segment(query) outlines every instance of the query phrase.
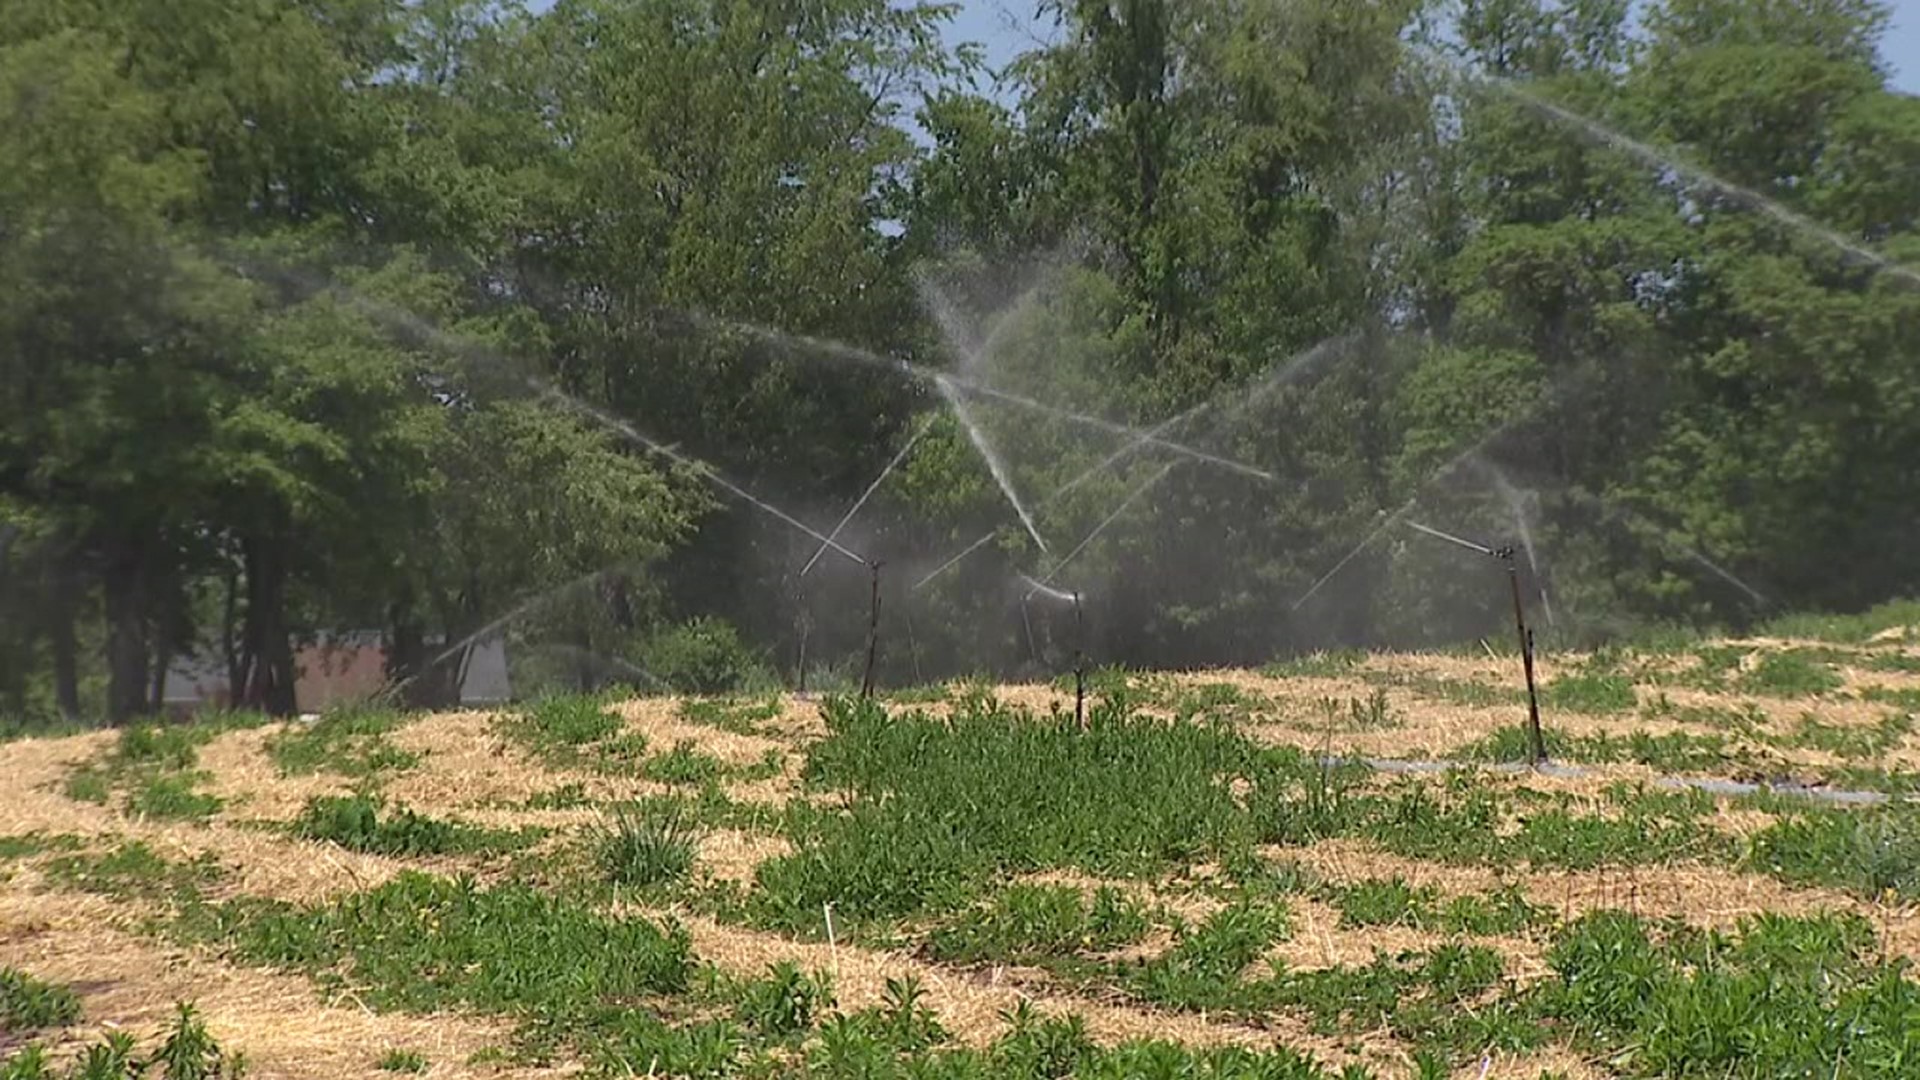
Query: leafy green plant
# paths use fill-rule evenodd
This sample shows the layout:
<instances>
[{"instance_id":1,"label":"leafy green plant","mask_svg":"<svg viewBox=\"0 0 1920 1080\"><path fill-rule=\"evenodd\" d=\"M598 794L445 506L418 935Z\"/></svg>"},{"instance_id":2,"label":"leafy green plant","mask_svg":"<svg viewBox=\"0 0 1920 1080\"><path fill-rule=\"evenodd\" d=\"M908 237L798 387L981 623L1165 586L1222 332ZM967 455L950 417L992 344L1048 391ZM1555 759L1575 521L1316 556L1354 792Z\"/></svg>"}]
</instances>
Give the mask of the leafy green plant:
<instances>
[{"instance_id":1,"label":"leafy green plant","mask_svg":"<svg viewBox=\"0 0 1920 1080\"><path fill-rule=\"evenodd\" d=\"M1750 692L1777 697L1817 696L1840 688L1844 682L1829 664L1803 650L1763 652L1756 664L1739 679L1740 687Z\"/></svg>"},{"instance_id":2,"label":"leafy green plant","mask_svg":"<svg viewBox=\"0 0 1920 1080\"><path fill-rule=\"evenodd\" d=\"M1915 630L1920 627L1920 600L1896 600L1880 604L1860 614L1791 614L1774 618L1760 627L1760 632L1768 636L1860 645L1889 630Z\"/></svg>"},{"instance_id":3,"label":"leafy green plant","mask_svg":"<svg viewBox=\"0 0 1920 1080\"><path fill-rule=\"evenodd\" d=\"M757 701L741 701L723 698L688 698L680 704L680 716L688 722L737 734L748 735L760 735L765 723L779 717L783 709L778 698Z\"/></svg>"},{"instance_id":4,"label":"leafy green plant","mask_svg":"<svg viewBox=\"0 0 1920 1080\"><path fill-rule=\"evenodd\" d=\"M799 1034L807 1030L818 1016L831 1006L833 999L829 980L825 973L802 974L792 962L783 961L772 966L766 976L747 985L741 993L736 1013L741 1022L758 1031L777 1038Z\"/></svg>"},{"instance_id":5,"label":"leafy green plant","mask_svg":"<svg viewBox=\"0 0 1920 1080\"><path fill-rule=\"evenodd\" d=\"M1575 713L1609 715L1633 711L1638 702L1633 683L1624 675L1605 671L1583 670L1558 677L1541 690L1541 703L1544 708Z\"/></svg>"},{"instance_id":6,"label":"leafy green plant","mask_svg":"<svg viewBox=\"0 0 1920 1080\"><path fill-rule=\"evenodd\" d=\"M195 791L195 785L206 777L204 773L186 772L153 775L145 778L130 792L127 802L127 812L134 816L167 820L205 820L220 810L224 801L216 796Z\"/></svg>"},{"instance_id":7,"label":"leafy green plant","mask_svg":"<svg viewBox=\"0 0 1920 1080\"><path fill-rule=\"evenodd\" d=\"M966 964L986 962L1029 964L1080 953L1110 950L1141 940L1152 926L1143 908L1115 887L1100 887L1089 901L1078 888L1072 886L1013 884L997 892L987 905L971 908L951 922L934 930L926 941L927 954L938 960Z\"/></svg>"},{"instance_id":8,"label":"leafy green plant","mask_svg":"<svg viewBox=\"0 0 1920 1080\"><path fill-rule=\"evenodd\" d=\"M726 767L716 758L700 751L693 740L681 740L669 751L650 759L642 766L641 775L649 779L671 784L699 784L716 780L726 772Z\"/></svg>"},{"instance_id":9,"label":"leafy green plant","mask_svg":"<svg viewBox=\"0 0 1920 1080\"><path fill-rule=\"evenodd\" d=\"M310 799L290 828L301 839L328 841L352 851L393 856L412 856L513 851L529 845L534 834L493 830L427 817L407 808L388 809L381 801L366 795L318 796Z\"/></svg>"},{"instance_id":10,"label":"leafy green plant","mask_svg":"<svg viewBox=\"0 0 1920 1080\"><path fill-rule=\"evenodd\" d=\"M394 1048L387 1051L376 1061L376 1068L388 1072L411 1073L421 1073L428 1070L428 1059L418 1051Z\"/></svg>"},{"instance_id":11,"label":"leafy green plant","mask_svg":"<svg viewBox=\"0 0 1920 1080\"><path fill-rule=\"evenodd\" d=\"M330 710L311 723L295 725L270 737L265 745L269 756L284 776L330 772L353 779L373 779L384 773L410 769L418 765L418 756L393 745L387 737L405 721L403 714L376 707L357 705Z\"/></svg>"},{"instance_id":12,"label":"leafy green plant","mask_svg":"<svg viewBox=\"0 0 1920 1080\"><path fill-rule=\"evenodd\" d=\"M24 971L10 967L0 967L0 1034L18 1036L44 1029L61 1027L77 1022L81 1013L81 1004L77 995L66 986L43 982Z\"/></svg>"},{"instance_id":13,"label":"leafy green plant","mask_svg":"<svg viewBox=\"0 0 1920 1080\"><path fill-rule=\"evenodd\" d=\"M748 692L779 684L763 659L742 640L737 630L723 619L701 617L656 633L642 648L642 666L678 693L708 695Z\"/></svg>"}]
</instances>

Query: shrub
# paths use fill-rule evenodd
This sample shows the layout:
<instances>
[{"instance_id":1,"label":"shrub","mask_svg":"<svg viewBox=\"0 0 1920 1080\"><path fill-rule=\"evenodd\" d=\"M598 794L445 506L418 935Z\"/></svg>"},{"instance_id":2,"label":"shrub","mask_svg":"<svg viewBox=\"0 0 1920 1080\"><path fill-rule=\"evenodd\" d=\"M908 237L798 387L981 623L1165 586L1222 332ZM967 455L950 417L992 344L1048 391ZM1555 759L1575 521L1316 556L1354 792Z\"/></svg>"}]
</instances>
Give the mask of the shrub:
<instances>
[{"instance_id":1,"label":"shrub","mask_svg":"<svg viewBox=\"0 0 1920 1080\"><path fill-rule=\"evenodd\" d=\"M711 695L751 691L778 684L764 660L742 641L734 626L717 618L701 617L656 633L642 649L643 666L677 692L685 694Z\"/></svg>"}]
</instances>

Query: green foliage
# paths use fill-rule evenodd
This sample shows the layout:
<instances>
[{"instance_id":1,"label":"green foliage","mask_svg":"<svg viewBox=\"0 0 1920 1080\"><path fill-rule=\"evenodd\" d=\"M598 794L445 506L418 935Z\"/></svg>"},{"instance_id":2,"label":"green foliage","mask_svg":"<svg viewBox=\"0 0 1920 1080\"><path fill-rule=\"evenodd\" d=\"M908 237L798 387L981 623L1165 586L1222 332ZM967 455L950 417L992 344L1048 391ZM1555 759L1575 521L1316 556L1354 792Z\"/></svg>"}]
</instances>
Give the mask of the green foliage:
<instances>
[{"instance_id":1,"label":"green foliage","mask_svg":"<svg viewBox=\"0 0 1920 1080\"><path fill-rule=\"evenodd\" d=\"M1912 1053L1916 1018L1920 1020L1920 989L1899 967L1880 964L1871 957L1872 929L1850 916L1795 917L1767 915L1745 922L1738 937L1677 933L1659 944L1640 921L1617 911L1591 914L1566 927L1548 958L1558 978L1542 993L1542 1015L1581 1026L1586 1038L1608 1053L1632 1052L1617 1059L1631 1076L1773 1076L1810 1073L1892 1078L1900 1073Z\"/></svg>"},{"instance_id":2,"label":"green foliage","mask_svg":"<svg viewBox=\"0 0 1920 1080\"><path fill-rule=\"evenodd\" d=\"M65 1073L55 1074L44 1049L35 1043L0 1060L0 1078L7 1080L53 1080L57 1075L67 1080L126 1080L141 1077L170 1080L238 1080L248 1072L243 1054L222 1050L190 1004L178 1004L175 1020L159 1046L142 1056L132 1035L124 1031L110 1031L77 1055Z\"/></svg>"},{"instance_id":3,"label":"green foliage","mask_svg":"<svg viewBox=\"0 0 1920 1080\"><path fill-rule=\"evenodd\" d=\"M597 1002L632 1001L685 989L690 973L689 945L684 930L635 918L611 918L519 883L485 889L473 882L407 872L374 890L346 895L320 907L303 909L281 904L231 902L222 909L222 920L236 957L252 962L291 967L316 973L349 972L359 994L371 1007L430 1012L463 1004L495 1013L533 1009L561 1019Z\"/></svg>"},{"instance_id":4,"label":"green foliage","mask_svg":"<svg viewBox=\"0 0 1920 1080\"><path fill-rule=\"evenodd\" d=\"M385 709L361 706L350 706L332 710L309 724L294 725L270 737L265 745L269 756L284 775L290 776L329 772L353 779L373 779L386 772L412 769L418 762L418 756L395 746L386 738L406 720L401 714Z\"/></svg>"},{"instance_id":5,"label":"green foliage","mask_svg":"<svg viewBox=\"0 0 1920 1080\"><path fill-rule=\"evenodd\" d=\"M0 967L0 1031L11 1037L24 1036L42 1029L61 1027L75 1023L81 1015L81 1004L78 996L68 987L44 982L33 977L30 973L11 967Z\"/></svg>"},{"instance_id":6,"label":"green foliage","mask_svg":"<svg viewBox=\"0 0 1920 1080\"><path fill-rule=\"evenodd\" d=\"M159 855L142 840L122 844L106 852L85 852L57 857L44 864L48 878L63 886L113 897L152 900L170 900L197 897L203 886L221 877L219 864L210 856L204 855L189 863L172 862Z\"/></svg>"},{"instance_id":7,"label":"green foliage","mask_svg":"<svg viewBox=\"0 0 1920 1080\"><path fill-rule=\"evenodd\" d=\"M365 795L317 796L309 800L290 828L301 839L331 842L352 851L393 856L441 855L506 852L525 847L536 838L532 834L488 829L431 818L404 807L389 809L380 801Z\"/></svg>"},{"instance_id":8,"label":"green foliage","mask_svg":"<svg viewBox=\"0 0 1920 1080\"><path fill-rule=\"evenodd\" d=\"M1137 716L1106 702L1092 709L1085 732L1068 715L1037 718L987 702L964 702L946 720L915 713L889 716L878 704L840 699L825 708L830 733L809 755L806 776L814 787L841 792L850 805L848 813L803 812L790 827L796 853L762 865L758 875L764 914L785 926L813 926L825 902L855 919L959 908L994 874L1075 866L1096 873L1145 874L1225 846L1244 830L1244 817L1227 784L1232 775L1250 776L1275 755L1224 729Z\"/></svg>"},{"instance_id":9,"label":"green foliage","mask_svg":"<svg viewBox=\"0 0 1920 1080\"><path fill-rule=\"evenodd\" d=\"M596 863L602 879L611 885L646 887L683 879L691 868L699 843L699 832L682 818L677 807L661 811L620 811L610 823L599 826L592 838Z\"/></svg>"},{"instance_id":10,"label":"green foliage","mask_svg":"<svg viewBox=\"0 0 1920 1080\"><path fill-rule=\"evenodd\" d=\"M1759 628L1759 632L1768 636L1796 639L1806 639L1843 644L1863 644L1888 631L1911 631L1920 626L1920 600L1889 600L1857 614L1847 615L1828 615L1809 613L1781 615L1769 620Z\"/></svg>"},{"instance_id":11,"label":"green foliage","mask_svg":"<svg viewBox=\"0 0 1920 1080\"><path fill-rule=\"evenodd\" d=\"M377 1060L375 1067L383 1071L405 1073L422 1073L427 1071L429 1063L425 1055L418 1051L395 1048L387 1051Z\"/></svg>"},{"instance_id":12,"label":"green foliage","mask_svg":"<svg viewBox=\"0 0 1920 1080\"><path fill-rule=\"evenodd\" d=\"M1596 671L1581 671L1557 678L1541 689L1541 702L1543 709L1589 714L1606 715L1631 712L1638 703L1632 681L1623 675Z\"/></svg>"},{"instance_id":13,"label":"green foliage","mask_svg":"<svg viewBox=\"0 0 1920 1080\"><path fill-rule=\"evenodd\" d=\"M736 734L747 735L760 735L762 725L781 716L782 706L778 697L759 702L731 700L722 698L691 698L682 702L679 715L688 722ZM901 700L897 694L892 696L892 700Z\"/></svg>"},{"instance_id":14,"label":"green foliage","mask_svg":"<svg viewBox=\"0 0 1920 1080\"><path fill-rule=\"evenodd\" d=\"M783 961L773 966L765 977L747 985L741 992L736 1012L740 1021L756 1031L777 1038L798 1034L810 1028L818 1016L831 1006L833 998L828 977L822 972L804 976L793 963Z\"/></svg>"},{"instance_id":15,"label":"green foliage","mask_svg":"<svg viewBox=\"0 0 1920 1080\"><path fill-rule=\"evenodd\" d=\"M726 767L716 758L698 750L694 740L680 740L672 750L648 759L641 768L641 776L669 784L700 784L714 781L726 771Z\"/></svg>"},{"instance_id":16,"label":"green foliage","mask_svg":"<svg viewBox=\"0 0 1920 1080\"><path fill-rule=\"evenodd\" d=\"M1815 696L1839 689L1844 681L1829 665L1803 650L1764 651L1755 666L1738 680L1741 688L1750 692L1779 697Z\"/></svg>"},{"instance_id":17,"label":"green foliage","mask_svg":"<svg viewBox=\"0 0 1920 1080\"><path fill-rule=\"evenodd\" d=\"M644 667L678 693L708 695L758 691L778 681L732 625L716 618L703 617L656 633L641 650Z\"/></svg>"},{"instance_id":18,"label":"green foliage","mask_svg":"<svg viewBox=\"0 0 1920 1080\"><path fill-rule=\"evenodd\" d=\"M1744 862L1751 869L1792 881L1841 887L1872 898L1890 893L1907 898L1920 897L1920 811L1907 804L1880 809L1852 810L1804 807L1752 836Z\"/></svg>"},{"instance_id":19,"label":"green foliage","mask_svg":"<svg viewBox=\"0 0 1920 1080\"><path fill-rule=\"evenodd\" d=\"M147 778L128 795L127 808L129 815L167 820L205 820L218 811L224 803L220 798L193 790L197 782L206 778L206 774L197 772L155 775Z\"/></svg>"},{"instance_id":20,"label":"green foliage","mask_svg":"<svg viewBox=\"0 0 1920 1080\"><path fill-rule=\"evenodd\" d=\"M1115 949L1138 941L1149 932L1151 923L1141 905L1110 885L1098 888L1089 899L1078 888L1067 886L1012 884L996 892L986 905L973 907L931 932L926 941L927 954L937 960L962 964L1036 964L1046 960Z\"/></svg>"}]
</instances>

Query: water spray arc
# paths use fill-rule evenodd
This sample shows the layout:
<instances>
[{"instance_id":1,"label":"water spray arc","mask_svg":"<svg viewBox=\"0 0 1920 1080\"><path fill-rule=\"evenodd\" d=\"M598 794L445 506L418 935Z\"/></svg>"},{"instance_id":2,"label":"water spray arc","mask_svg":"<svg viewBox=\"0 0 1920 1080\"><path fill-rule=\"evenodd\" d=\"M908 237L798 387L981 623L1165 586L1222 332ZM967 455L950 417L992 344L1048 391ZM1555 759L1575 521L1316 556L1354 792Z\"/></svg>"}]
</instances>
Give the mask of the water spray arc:
<instances>
[{"instance_id":1,"label":"water spray arc","mask_svg":"<svg viewBox=\"0 0 1920 1080\"><path fill-rule=\"evenodd\" d=\"M990 473L1031 538L1043 553L1050 550L1038 530L1031 513L1019 497L1004 463L983 430L976 422L962 397L954 388L953 382L943 376L935 380L938 389L987 466Z\"/></svg>"},{"instance_id":2,"label":"water spray arc","mask_svg":"<svg viewBox=\"0 0 1920 1080\"><path fill-rule=\"evenodd\" d=\"M1409 527L1434 538L1498 560L1503 564L1509 581L1517 634L1522 657L1529 713L1527 729L1530 763L1535 769L1545 764L1547 760L1538 702L1534 660L1534 638L1526 620L1519 579L1517 549L1511 542L1496 548L1474 542L1410 520Z\"/></svg>"},{"instance_id":3,"label":"water spray arc","mask_svg":"<svg viewBox=\"0 0 1920 1080\"><path fill-rule=\"evenodd\" d=\"M763 512L808 535L852 561L866 565L869 560L728 479L707 463L642 434L630 424L584 402L538 379L528 378L528 385L548 400L588 418L635 443L693 470L715 485Z\"/></svg>"},{"instance_id":4,"label":"water spray arc","mask_svg":"<svg viewBox=\"0 0 1920 1080\"><path fill-rule=\"evenodd\" d=\"M1659 149L1532 92L1514 81L1473 69L1431 49L1415 47L1415 53L1438 64L1460 78L1491 89L1583 135L1591 141L1630 156L1655 171L1676 173L1695 186L1712 190L1799 233L1815 238L1844 254L1914 286L1920 286L1920 270L1872 250L1758 192L1725 179L1689 161L1675 151Z\"/></svg>"},{"instance_id":5,"label":"water spray arc","mask_svg":"<svg viewBox=\"0 0 1920 1080\"><path fill-rule=\"evenodd\" d=\"M1035 413L1131 439L1142 434L1141 430L1094 415L1064 408L967 378L843 343L803 335L789 334L743 321L703 317L707 323L777 344L781 344L890 371L939 389L942 381L957 392L991 398ZM1149 442L1160 449L1271 483L1275 478L1272 473L1248 464L1154 436Z\"/></svg>"},{"instance_id":6,"label":"water spray arc","mask_svg":"<svg viewBox=\"0 0 1920 1080\"><path fill-rule=\"evenodd\" d=\"M1085 642L1084 607L1080 590L1063 591L1022 573L1019 578L1028 587L1022 598L1023 617L1027 617L1027 604L1036 596L1071 606L1074 624L1073 668L1075 679L1075 716L1077 726L1084 730L1086 726L1085 698L1086 694L1087 656ZM1028 617L1028 633L1031 642L1031 623Z\"/></svg>"},{"instance_id":7,"label":"water spray arc","mask_svg":"<svg viewBox=\"0 0 1920 1080\"><path fill-rule=\"evenodd\" d=\"M885 481L907 457L930 428L933 418L930 414L916 429L908 440L858 498L801 570L799 577L805 577L829 548L829 544L836 539Z\"/></svg>"}]
</instances>

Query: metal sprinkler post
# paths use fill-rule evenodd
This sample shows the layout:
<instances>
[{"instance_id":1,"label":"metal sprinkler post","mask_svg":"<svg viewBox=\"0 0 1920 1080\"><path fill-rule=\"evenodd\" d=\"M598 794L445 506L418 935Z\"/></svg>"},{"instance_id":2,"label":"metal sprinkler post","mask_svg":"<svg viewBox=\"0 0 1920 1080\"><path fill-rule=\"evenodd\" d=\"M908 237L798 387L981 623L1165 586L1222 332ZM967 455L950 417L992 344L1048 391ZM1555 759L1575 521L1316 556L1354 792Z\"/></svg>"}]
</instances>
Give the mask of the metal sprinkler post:
<instances>
[{"instance_id":1,"label":"metal sprinkler post","mask_svg":"<svg viewBox=\"0 0 1920 1080\"><path fill-rule=\"evenodd\" d=\"M1517 630L1523 661L1529 710L1528 731L1530 762L1536 768L1546 763L1547 759L1539 710L1534 665L1534 648L1533 635L1526 622L1520 587L1515 545L1506 544L1491 553L1504 562L1510 584Z\"/></svg>"},{"instance_id":2,"label":"metal sprinkler post","mask_svg":"<svg viewBox=\"0 0 1920 1080\"><path fill-rule=\"evenodd\" d=\"M1074 614L1075 632L1075 674L1076 696L1076 722L1080 729L1085 730L1086 726L1085 700L1086 692L1086 664L1085 637L1081 593L1077 589L1071 594Z\"/></svg>"},{"instance_id":3,"label":"metal sprinkler post","mask_svg":"<svg viewBox=\"0 0 1920 1080\"><path fill-rule=\"evenodd\" d=\"M1540 718L1534 669L1533 636L1526 623L1519 581L1516 546L1510 543L1495 549L1410 520L1408 526L1424 534L1503 561L1509 578L1517 630L1525 674L1529 710L1528 737L1530 763L1535 769L1545 764L1547 760Z\"/></svg>"},{"instance_id":4,"label":"metal sprinkler post","mask_svg":"<svg viewBox=\"0 0 1920 1080\"><path fill-rule=\"evenodd\" d=\"M872 560L869 564L871 573L870 619L866 661L861 693L862 699L870 699L873 694L878 642L878 633L880 609L880 573L883 562Z\"/></svg>"}]
</instances>

